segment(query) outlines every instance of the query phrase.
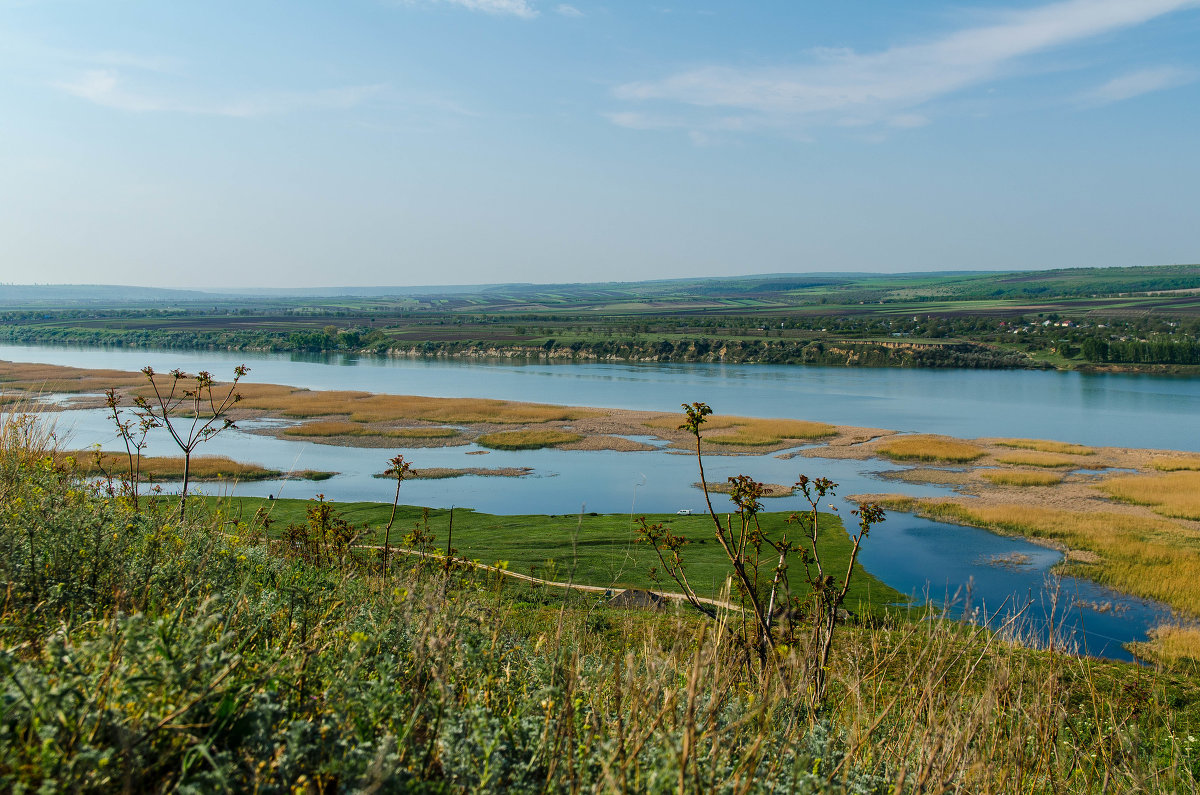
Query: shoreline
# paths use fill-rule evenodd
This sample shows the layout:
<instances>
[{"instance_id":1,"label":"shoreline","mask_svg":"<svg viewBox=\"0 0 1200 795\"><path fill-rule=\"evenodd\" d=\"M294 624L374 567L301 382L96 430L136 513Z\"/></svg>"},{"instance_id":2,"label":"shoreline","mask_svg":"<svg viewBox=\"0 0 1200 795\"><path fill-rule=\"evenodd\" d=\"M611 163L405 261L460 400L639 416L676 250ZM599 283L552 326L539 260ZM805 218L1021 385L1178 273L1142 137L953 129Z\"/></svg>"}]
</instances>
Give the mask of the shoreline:
<instances>
[{"instance_id":1,"label":"shoreline","mask_svg":"<svg viewBox=\"0 0 1200 795\"><path fill-rule=\"evenodd\" d=\"M1139 448L1079 446L1042 440L981 438L967 440L931 434L899 434L892 430L789 420L713 415L704 427L704 455L747 455L888 461L903 467L889 478L952 486L954 496L922 499L887 493L848 495L853 501L882 500L896 510L923 511L932 518L1061 546L1072 572L1133 595L1156 599L1193 615L1200 615L1200 589L1180 586L1170 567L1185 563L1200 576L1200 513L1174 516L1152 500L1124 499L1112 492L1112 482L1132 480L1136 486L1164 482L1167 465L1200 475L1200 454ZM661 451L694 456L694 437L679 428L681 413L589 408L468 398L430 398L359 392L317 391L270 384L242 384L238 387L247 397L231 415L236 420L273 420L272 427L245 430L288 439L288 430L323 424L354 432L304 436L304 440L336 445L392 448L464 446L491 435L549 434L560 443L532 444L565 450ZM0 363L0 388L86 395L102 384L116 386L127 402L145 382L142 374L47 365ZM29 405L37 410L96 407L97 398L85 397L77 402ZM1110 542L1114 534L1143 553L1130 556ZM1153 559L1166 553L1171 563L1165 566Z\"/></svg>"}]
</instances>

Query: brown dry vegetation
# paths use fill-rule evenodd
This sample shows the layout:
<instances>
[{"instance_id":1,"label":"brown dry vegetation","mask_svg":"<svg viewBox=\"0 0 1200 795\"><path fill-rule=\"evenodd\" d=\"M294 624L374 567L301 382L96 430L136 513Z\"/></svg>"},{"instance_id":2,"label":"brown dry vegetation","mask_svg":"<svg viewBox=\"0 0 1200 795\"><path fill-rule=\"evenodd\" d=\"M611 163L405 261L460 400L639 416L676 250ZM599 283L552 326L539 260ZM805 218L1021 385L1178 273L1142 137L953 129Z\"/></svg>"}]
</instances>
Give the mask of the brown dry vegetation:
<instances>
[{"instance_id":1,"label":"brown dry vegetation","mask_svg":"<svg viewBox=\"0 0 1200 795\"><path fill-rule=\"evenodd\" d=\"M1200 578L1200 534L1171 521L1152 517L1102 512L1086 513L1037 507L1026 504L982 504L932 498L915 498L898 495L885 495L881 501L893 510L914 511L931 518L979 527L1007 534L1015 534L1052 541L1073 550L1084 550L1095 554L1098 562L1093 565L1070 564L1081 574L1129 593L1161 601L1195 615L1200 615L1200 591L1194 585Z\"/></svg>"},{"instance_id":2,"label":"brown dry vegetation","mask_svg":"<svg viewBox=\"0 0 1200 795\"><path fill-rule=\"evenodd\" d=\"M1060 454L1052 453L1030 452L995 457L997 462L1015 466L1030 466L1046 468L1053 468L1068 467L1081 464L1077 460Z\"/></svg>"},{"instance_id":3,"label":"brown dry vegetation","mask_svg":"<svg viewBox=\"0 0 1200 795\"><path fill-rule=\"evenodd\" d=\"M880 454L895 460L945 461L960 463L972 461L982 457L985 451L977 445L946 437L927 435L914 435L893 438L880 445L877 449Z\"/></svg>"},{"instance_id":4,"label":"brown dry vegetation","mask_svg":"<svg viewBox=\"0 0 1200 795\"><path fill-rule=\"evenodd\" d=\"M1081 445L1047 440L1008 438L983 440L999 446L1033 450L1041 452L1080 455L1094 455L1096 451L1092 448Z\"/></svg>"},{"instance_id":5,"label":"brown dry vegetation","mask_svg":"<svg viewBox=\"0 0 1200 795\"><path fill-rule=\"evenodd\" d=\"M996 485L1023 487L1040 486L1051 486L1061 483L1064 478L1060 475L1046 472L1026 471L984 471L980 473L984 479Z\"/></svg>"},{"instance_id":6,"label":"brown dry vegetation","mask_svg":"<svg viewBox=\"0 0 1200 795\"><path fill-rule=\"evenodd\" d=\"M1130 476L1113 478L1101 484L1102 490L1115 499L1134 504L1151 506L1155 513L1170 517L1194 520L1200 520L1200 471L1182 470L1160 475Z\"/></svg>"}]
</instances>

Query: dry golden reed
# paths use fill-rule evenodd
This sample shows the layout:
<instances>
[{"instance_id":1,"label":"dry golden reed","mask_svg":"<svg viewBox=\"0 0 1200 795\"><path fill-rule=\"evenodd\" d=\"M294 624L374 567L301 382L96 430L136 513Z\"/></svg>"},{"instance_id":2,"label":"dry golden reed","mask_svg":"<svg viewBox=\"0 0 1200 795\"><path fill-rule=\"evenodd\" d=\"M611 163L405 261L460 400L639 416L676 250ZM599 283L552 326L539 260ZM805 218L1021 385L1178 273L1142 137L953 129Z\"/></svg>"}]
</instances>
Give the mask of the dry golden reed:
<instances>
[{"instance_id":1,"label":"dry golden reed","mask_svg":"<svg viewBox=\"0 0 1200 795\"><path fill-rule=\"evenodd\" d=\"M1064 478L1060 475L1046 472L1028 471L985 471L980 473L983 478L996 485L1023 487L1032 487L1051 486L1061 483Z\"/></svg>"},{"instance_id":2,"label":"dry golden reed","mask_svg":"<svg viewBox=\"0 0 1200 795\"><path fill-rule=\"evenodd\" d=\"M278 471L267 469L257 464L241 463L224 456L199 456L191 458L190 477L196 480L235 479L259 480L280 475ZM102 452L98 462L94 452L86 450L59 453L56 457L62 460L72 458L83 473L90 476L106 474L119 477L129 472L129 461L126 453ZM174 480L182 478L184 459L180 457L160 457L142 456L140 463L140 473L143 479Z\"/></svg>"},{"instance_id":3,"label":"dry golden reed","mask_svg":"<svg viewBox=\"0 0 1200 795\"><path fill-rule=\"evenodd\" d=\"M1046 440L1011 438L1000 438L998 439L983 440L999 446L1032 450L1041 452L1089 456L1097 453L1094 449L1082 445Z\"/></svg>"},{"instance_id":4,"label":"dry golden reed","mask_svg":"<svg viewBox=\"0 0 1200 795\"><path fill-rule=\"evenodd\" d=\"M710 443L735 446L774 446L790 440L816 439L836 435L836 427L825 423L791 419L773 419L730 416L710 416L702 427L705 434L704 439ZM663 430L677 430L680 424L679 416L668 415L650 420L644 423L647 427Z\"/></svg>"},{"instance_id":5,"label":"dry golden reed","mask_svg":"<svg viewBox=\"0 0 1200 795\"><path fill-rule=\"evenodd\" d=\"M1151 506L1155 512L1165 516L1185 519L1200 520L1200 471L1181 470L1159 475L1130 476L1113 478L1101 484L1101 489L1114 499L1135 504Z\"/></svg>"},{"instance_id":6,"label":"dry golden reed","mask_svg":"<svg viewBox=\"0 0 1200 795\"><path fill-rule=\"evenodd\" d=\"M482 446L496 449L507 450L535 449L546 447L552 447L579 441L583 438L581 434L552 430L516 430L484 434L477 439L477 443Z\"/></svg>"},{"instance_id":7,"label":"dry golden reed","mask_svg":"<svg viewBox=\"0 0 1200 795\"><path fill-rule=\"evenodd\" d=\"M15 389L27 392L64 393L102 392L108 388L134 386L146 383L144 375L125 371L101 369L86 369L48 364L0 362L0 383L7 389Z\"/></svg>"},{"instance_id":8,"label":"dry golden reed","mask_svg":"<svg viewBox=\"0 0 1200 795\"><path fill-rule=\"evenodd\" d=\"M307 437L357 436L369 432L360 424L346 421L334 420L326 420L322 421L308 422L297 426L286 428L283 432L286 436Z\"/></svg>"},{"instance_id":9,"label":"dry golden reed","mask_svg":"<svg viewBox=\"0 0 1200 795\"><path fill-rule=\"evenodd\" d=\"M925 435L895 437L877 447L880 454L895 460L941 461L959 463L976 460L984 455L984 450L977 445L944 437Z\"/></svg>"},{"instance_id":10,"label":"dry golden reed","mask_svg":"<svg viewBox=\"0 0 1200 795\"><path fill-rule=\"evenodd\" d=\"M1170 666L1174 666L1184 663L1200 663L1200 626L1162 625L1149 630L1149 640L1129 644L1130 650L1140 658Z\"/></svg>"},{"instance_id":11,"label":"dry golden reed","mask_svg":"<svg viewBox=\"0 0 1200 795\"><path fill-rule=\"evenodd\" d=\"M1152 462L1155 469L1166 472L1171 472L1185 470L1200 470L1200 457L1192 456L1165 456L1156 458Z\"/></svg>"},{"instance_id":12,"label":"dry golden reed","mask_svg":"<svg viewBox=\"0 0 1200 795\"><path fill-rule=\"evenodd\" d=\"M386 431L385 435L390 437L401 438L427 439L450 438L461 435L459 430L453 428L435 427L418 427L416 428L405 428Z\"/></svg>"},{"instance_id":13,"label":"dry golden reed","mask_svg":"<svg viewBox=\"0 0 1200 795\"><path fill-rule=\"evenodd\" d=\"M1030 452L997 456L996 461L1000 463L1017 466L1030 466L1046 468L1055 468L1077 466L1081 463L1070 457L1054 453Z\"/></svg>"},{"instance_id":14,"label":"dry golden reed","mask_svg":"<svg viewBox=\"0 0 1200 795\"><path fill-rule=\"evenodd\" d=\"M257 388L240 389L243 395L242 408L277 412L285 416L301 418L346 415L354 422L387 422L409 420L463 424L470 423L521 424L580 419L597 413L585 409L477 398L439 398L416 396L386 395L352 391L320 391L298 390L270 385L252 385Z\"/></svg>"}]
</instances>

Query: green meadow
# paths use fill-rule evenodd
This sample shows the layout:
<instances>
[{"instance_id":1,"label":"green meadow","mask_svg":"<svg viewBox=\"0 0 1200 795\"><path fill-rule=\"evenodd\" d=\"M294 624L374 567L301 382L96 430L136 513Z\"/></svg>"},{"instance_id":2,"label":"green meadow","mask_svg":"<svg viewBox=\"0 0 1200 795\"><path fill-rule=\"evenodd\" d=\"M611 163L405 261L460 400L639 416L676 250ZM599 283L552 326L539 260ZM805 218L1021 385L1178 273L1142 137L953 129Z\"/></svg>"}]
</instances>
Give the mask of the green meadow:
<instances>
[{"instance_id":1,"label":"green meadow","mask_svg":"<svg viewBox=\"0 0 1200 795\"><path fill-rule=\"evenodd\" d=\"M456 558L488 564L501 563L512 571L550 580L618 589L632 587L678 591L671 579L657 580L648 573L658 562L652 549L637 541L637 515L586 514L578 515L494 515L461 508L454 511L452 541ZM729 572L729 562L714 538L712 519L707 515L646 514L647 522L661 522L690 542L685 551L688 562L688 577L700 596L718 598ZM303 524L312 500L245 498L206 498L208 506L231 518L249 519L261 510L271 518L271 534L277 537L288 524ZM435 535L432 547L444 552L450 530L450 511L399 505L390 538L392 546L401 547L404 535L415 527L427 528ZM381 544L392 507L388 502L332 503L339 514L361 531L360 544ZM881 610L887 605L903 602L905 597L857 566L846 605L852 610ZM850 551L849 539L837 516L821 513L822 530L818 548L828 567L844 572ZM787 526L788 513L774 512L759 514L763 529L773 537L786 530L796 539L796 528ZM765 559L764 570L769 570L774 560Z\"/></svg>"}]
</instances>

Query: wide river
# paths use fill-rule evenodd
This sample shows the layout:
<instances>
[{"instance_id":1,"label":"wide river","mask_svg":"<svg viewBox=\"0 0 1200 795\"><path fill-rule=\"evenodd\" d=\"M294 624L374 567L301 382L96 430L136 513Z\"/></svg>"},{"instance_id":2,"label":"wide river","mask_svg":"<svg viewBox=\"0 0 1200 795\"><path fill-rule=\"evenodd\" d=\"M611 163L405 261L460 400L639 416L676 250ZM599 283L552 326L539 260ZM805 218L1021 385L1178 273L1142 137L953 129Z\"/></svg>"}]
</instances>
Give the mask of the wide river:
<instances>
[{"instance_id":1,"label":"wide river","mask_svg":"<svg viewBox=\"0 0 1200 795\"><path fill-rule=\"evenodd\" d=\"M1022 436L1087 444L1200 451L1200 379L1109 374L1091 375L1052 372L826 368L755 365L574 364L512 364L362 357L0 345L0 359L96 368L209 370L222 379L240 362L252 368L247 381L314 388L455 397L485 397L573 405L677 412L682 402L705 401L719 414L791 418L965 437ZM1002 612L1031 602L1029 630L1035 633L1058 589L1056 625L1090 653L1128 659L1120 643L1139 638L1169 613L1164 607L1118 594L1086 581L1065 577L1049 585L1048 571L1062 556L1044 546L895 513L870 538L861 556L866 569L902 592L938 599L969 592L971 607ZM462 506L493 513L666 512L702 506L692 457L661 451L634 453L541 450L465 455L479 449L472 445L405 452L417 467L527 466L534 476L519 479L475 477L404 483L404 502L441 507ZM282 469L323 469L342 473L327 482L262 482L238 485L236 493L309 497L317 490L336 500L390 500L386 484L370 476L382 470L391 450L345 448L232 432L218 437L203 450ZM705 465L712 482L743 472L766 482L791 483L799 473L827 476L841 484L840 494L887 491L919 495L948 494L945 489L881 480L876 473L898 467L882 462L762 456L713 456ZM97 443L114 450L116 436L100 411L68 411L58 419L63 429L73 428L72 447ZM797 497L768 501L770 510L800 508ZM1015 552L1029 557L1021 566L997 565L996 561ZM154 453L170 454L170 448L156 443ZM1111 605L1096 611L1085 605Z\"/></svg>"}]
</instances>

